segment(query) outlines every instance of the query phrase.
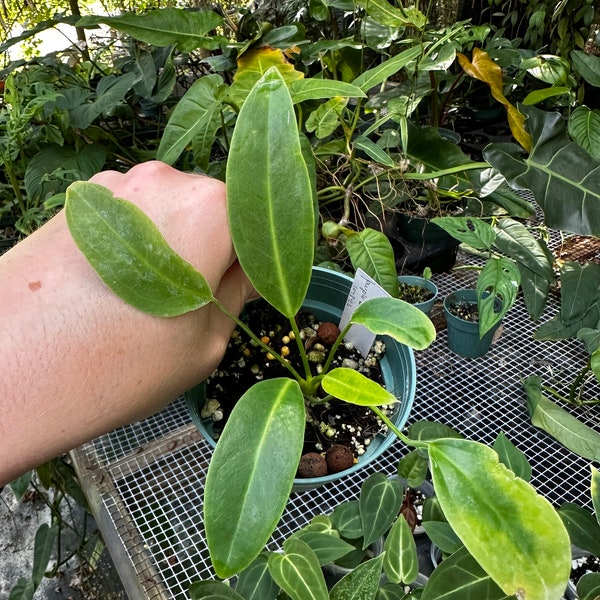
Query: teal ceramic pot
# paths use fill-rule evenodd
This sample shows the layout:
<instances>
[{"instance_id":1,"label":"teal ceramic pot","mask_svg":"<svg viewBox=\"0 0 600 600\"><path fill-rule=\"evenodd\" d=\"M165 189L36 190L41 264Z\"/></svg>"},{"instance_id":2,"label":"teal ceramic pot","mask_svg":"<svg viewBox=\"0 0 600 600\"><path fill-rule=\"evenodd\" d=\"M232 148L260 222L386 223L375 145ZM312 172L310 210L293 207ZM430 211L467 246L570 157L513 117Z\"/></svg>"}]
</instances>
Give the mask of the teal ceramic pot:
<instances>
[{"instance_id":1,"label":"teal ceramic pot","mask_svg":"<svg viewBox=\"0 0 600 600\"><path fill-rule=\"evenodd\" d=\"M431 298L423 302L415 303L413 305L426 314L429 315L433 307L438 294L438 288L431 280L423 278L423 277L407 275L398 276L398 282L421 287L430 291L433 295Z\"/></svg>"},{"instance_id":2,"label":"teal ceramic pot","mask_svg":"<svg viewBox=\"0 0 600 600\"><path fill-rule=\"evenodd\" d=\"M387 336L381 336L387 348L380 364L386 389L392 393L400 400L391 418L397 428L402 429L408 418L413 404L416 385L416 369L413 350ZM312 311L318 319L339 322L353 280L346 275L327 269L314 267L311 281L303 308ZM396 439L392 432L385 435L379 435L370 443L365 452L351 468L337 473L315 478L296 478L294 484L293 491L300 491L314 488L354 473L379 457ZM201 418L200 413L204 400L204 386L201 384L185 393L187 407L192 420L212 447L217 447L212 435L212 421Z\"/></svg>"},{"instance_id":3,"label":"teal ceramic pot","mask_svg":"<svg viewBox=\"0 0 600 600\"><path fill-rule=\"evenodd\" d=\"M491 345L494 335L501 323L498 323L481 338L479 334L479 323L465 320L458 317L451 313L450 308L460 302L477 303L477 295L475 289L463 289L450 293L444 300L444 311L447 323L447 342L449 347L455 354L469 358L476 358L485 355L488 351ZM497 298L498 310L501 306L501 300Z\"/></svg>"}]
</instances>

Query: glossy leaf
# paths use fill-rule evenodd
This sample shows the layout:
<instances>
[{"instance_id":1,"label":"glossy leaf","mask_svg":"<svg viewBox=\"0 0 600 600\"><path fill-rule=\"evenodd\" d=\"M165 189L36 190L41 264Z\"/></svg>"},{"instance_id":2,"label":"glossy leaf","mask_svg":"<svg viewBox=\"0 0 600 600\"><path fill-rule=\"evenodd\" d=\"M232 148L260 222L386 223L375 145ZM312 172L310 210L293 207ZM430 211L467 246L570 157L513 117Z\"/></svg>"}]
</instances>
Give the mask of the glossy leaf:
<instances>
[{"instance_id":1,"label":"glossy leaf","mask_svg":"<svg viewBox=\"0 0 600 600\"><path fill-rule=\"evenodd\" d=\"M362 269L393 297L398 297L398 277L395 262L394 252L389 239L384 233L370 228L365 228L358 232L348 232L346 239L346 248L353 266L355 270Z\"/></svg>"},{"instance_id":2,"label":"glossy leaf","mask_svg":"<svg viewBox=\"0 0 600 600\"><path fill-rule=\"evenodd\" d=\"M295 537L309 546L317 558L321 566L335 561L353 551L356 548L339 537L335 535L310 531L300 531Z\"/></svg>"},{"instance_id":3,"label":"glossy leaf","mask_svg":"<svg viewBox=\"0 0 600 600\"><path fill-rule=\"evenodd\" d=\"M600 265L593 263L582 265L568 262L562 265L560 273L561 289L561 304L559 314L538 328L535 334L535 339L561 339L575 337L581 329L590 328L595 328L600 320L600 298L597 292L600 282Z\"/></svg>"},{"instance_id":4,"label":"glossy leaf","mask_svg":"<svg viewBox=\"0 0 600 600\"><path fill-rule=\"evenodd\" d=\"M576 504L572 503L564 503L559 507L558 512L566 527L572 543L579 548L587 551L596 556L600 556L600 525L595 517L591 512Z\"/></svg>"},{"instance_id":5,"label":"glossy leaf","mask_svg":"<svg viewBox=\"0 0 600 600\"><path fill-rule=\"evenodd\" d=\"M393 404L399 400L379 384L356 370L350 368L338 367L328 372L321 381L321 384L326 393L346 402L361 406L380 406L386 404Z\"/></svg>"},{"instance_id":6,"label":"glossy leaf","mask_svg":"<svg viewBox=\"0 0 600 600\"><path fill-rule=\"evenodd\" d=\"M285 378L260 381L244 394L236 404L219 439L208 469L204 497L204 510L206 538L212 562L216 572L222 579L231 576L248 566L261 551L275 528L289 497L303 446L305 419L304 399L297 381Z\"/></svg>"},{"instance_id":7,"label":"glossy leaf","mask_svg":"<svg viewBox=\"0 0 600 600\"><path fill-rule=\"evenodd\" d=\"M174 8L161 8L144 14L126 13L113 17L98 15L89 15L81 18L78 22L78 26L87 27L103 24L129 35L135 39L157 46L164 46L175 45L182 52L189 52L197 48L214 49L219 48L219 38L206 35L222 24L222 18L214 12L201 10L191 11Z\"/></svg>"},{"instance_id":8,"label":"glossy leaf","mask_svg":"<svg viewBox=\"0 0 600 600\"><path fill-rule=\"evenodd\" d=\"M419 563L415 539L408 523L404 517L400 515L393 524L386 538L384 545L385 557L384 555L383 569L385 574L389 580L395 583L402 582L408 584L413 583L417 578L419 571Z\"/></svg>"},{"instance_id":9,"label":"glossy leaf","mask_svg":"<svg viewBox=\"0 0 600 600\"><path fill-rule=\"evenodd\" d=\"M382 554L361 564L341 579L332 589L329 596L330 600L374 600L376 596L379 585L384 555Z\"/></svg>"},{"instance_id":10,"label":"glossy leaf","mask_svg":"<svg viewBox=\"0 0 600 600\"><path fill-rule=\"evenodd\" d=\"M496 237L493 227L483 220L469 217L434 217L432 221L462 243L466 244L478 250L490 250Z\"/></svg>"},{"instance_id":11,"label":"glossy leaf","mask_svg":"<svg viewBox=\"0 0 600 600\"><path fill-rule=\"evenodd\" d=\"M431 542L445 554L451 554L459 550L463 545L461 541L456 534L449 523L442 521L424 520L422 524L425 531Z\"/></svg>"},{"instance_id":12,"label":"glossy leaf","mask_svg":"<svg viewBox=\"0 0 600 600\"><path fill-rule=\"evenodd\" d=\"M220 581L199 581L191 584L189 590L190 600L200 600L204 599L215 600L245 600L245 598L239 594L228 585Z\"/></svg>"},{"instance_id":13,"label":"glossy leaf","mask_svg":"<svg viewBox=\"0 0 600 600\"><path fill-rule=\"evenodd\" d=\"M359 504L363 533L363 549L385 534L397 516L403 501L403 489L399 480L395 478L388 478L382 473L373 473L362 483L359 499Z\"/></svg>"},{"instance_id":14,"label":"glossy leaf","mask_svg":"<svg viewBox=\"0 0 600 600\"><path fill-rule=\"evenodd\" d=\"M580 50L573 50L570 56L574 69L591 85L595 87L600 87L600 57L594 55Z\"/></svg>"},{"instance_id":15,"label":"glossy leaf","mask_svg":"<svg viewBox=\"0 0 600 600\"><path fill-rule=\"evenodd\" d=\"M274 580L288 595L293 600L328 600L329 597L324 577L317 558L308 545L295 537L286 541L284 545L284 554L273 553L269 557L269 570Z\"/></svg>"},{"instance_id":16,"label":"glossy leaf","mask_svg":"<svg viewBox=\"0 0 600 600\"><path fill-rule=\"evenodd\" d=\"M600 202L600 161L594 159L582 148L569 138L562 115L556 112L547 112L531 107L522 107L522 111L527 115L527 127L532 136L534 145L530 154L525 159L521 151L513 144L490 144L484 151L484 157L515 186L531 190L537 202L544 212L545 223L552 228L584 235L600 235L600 212L596 209Z\"/></svg>"},{"instance_id":17,"label":"glossy leaf","mask_svg":"<svg viewBox=\"0 0 600 600\"><path fill-rule=\"evenodd\" d=\"M592 503L597 521L600 525L600 471L591 465L591 483L590 492L592 500Z\"/></svg>"},{"instance_id":18,"label":"glossy leaf","mask_svg":"<svg viewBox=\"0 0 600 600\"><path fill-rule=\"evenodd\" d=\"M363 98L367 96L361 89L354 85L341 81L336 81L329 79L323 79L309 78L295 80L290 83L290 91L294 104L309 100L328 99L334 97Z\"/></svg>"},{"instance_id":19,"label":"glossy leaf","mask_svg":"<svg viewBox=\"0 0 600 600\"><path fill-rule=\"evenodd\" d=\"M457 54L461 66L467 75L480 80L489 85L492 96L506 107L509 126L514 137L526 150L530 150L532 146L532 142L530 134L525 130L524 126L525 116L513 105L508 100L504 95L503 90L503 76L501 67L490 58L489 54L478 48L473 48L472 63L462 54Z\"/></svg>"},{"instance_id":20,"label":"glossy leaf","mask_svg":"<svg viewBox=\"0 0 600 600\"><path fill-rule=\"evenodd\" d=\"M386 166L393 168L397 166L393 158L380 146L365 136L359 135L354 139L353 144L356 149L364 152L372 160Z\"/></svg>"},{"instance_id":21,"label":"glossy leaf","mask_svg":"<svg viewBox=\"0 0 600 600\"><path fill-rule=\"evenodd\" d=\"M351 318L352 323L364 325L372 332L379 335L388 335L397 341L417 350L422 350L428 347L436 337L435 327L428 317L417 308L399 299L393 298L381 297L367 300L361 304L353 314Z\"/></svg>"},{"instance_id":22,"label":"glossy leaf","mask_svg":"<svg viewBox=\"0 0 600 600\"><path fill-rule=\"evenodd\" d=\"M68 227L77 245L103 281L114 293L139 310L157 316L176 316L198 308L210 302L213 296L208 284L202 275L190 264L173 251L149 217L131 202L114 197L111 191L99 185L87 182L77 182L68 187L65 208Z\"/></svg>"},{"instance_id":23,"label":"glossy leaf","mask_svg":"<svg viewBox=\"0 0 600 600\"><path fill-rule=\"evenodd\" d=\"M519 289L520 279L520 272L512 260L502 257L488 259L478 277L476 287L478 299L480 337L496 325L513 306ZM501 305L499 309L495 298L501 298Z\"/></svg>"},{"instance_id":24,"label":"glossy leaf","mask_svg":"<svg viewBox=\"0 0 600 600\"><path fill-rule=\"evenodd\" d=\"M363 536L362 522L361 520L359 500L352 500L341 503L335 507L331 514L331 520L333 525L345 539L357 539Z\"/></svg>"},{"instance_id":25,"label":"glossy leaf","mask_svg":"<svg viewBox=\"0 0 600 600\"><path fill-rule=\"evenodd\" d=\"M416 58L421 55L422 51L421 47L417 45L401 52L385 61L377 66L364 72L352 81L352 85L356 86L366 93L371 89L379 85L398 72Z\"/></svg>"},{"instance_id":26,"label":"glossy leaf","mask_svg":"<svg viewBox=\"0 0 600 600\"><path fill-rule=\"evenodd\" d=\"M251 564L239 574L235 588L236 592L242 596L245 600L275 600L280 590L278 585L274 581L269 572L268 567L268 553L261 553Z\"/></svg>"},{"instance_id":27,"label":"glossy leaf","mask_svg":"<svg viewBox=\"0 0 600 600\"><path fill-rule=\"evenodd\" d=\"M600 597L600 573L587 573L580 578L576 587L577 593L580 600L598 600Z\"/></svg>"},{"instance_id":28,"label":"glossy leaf","mask_svg":"<svg viewBox=\"0 0 600 600\"><path fill-rule=\"evenodd\" d=\"M597 109L591 109L585 106L578 106L572 113L569 118L568 125L568 132L575 142L581 146L595 159L600 159L600 111Z\"/></svg>"},{"instance_id":29,"label":"glossy leaf","mask_svg":"<svg viewBox=\"0 0 600 600\"><path fill-rule=\"evenodd\" d=\"M405 455L399 460L397 468L397 474L406 480L409 487L417 487L424 481L428 471L428 462L427 457L422 454L420 450L413 450Z\"/></svg>"},{"instance_id":30,"label":"glossy leaf","mask_svg":"<svg viewBox=\"0 0 600 600\"><path fill-rule=\"evenodd\" d=\"M463 548L444 560L432 573L424 589L420 600L465 600L469 599L478 600L503 600L507 598L506 594L501 590L467 551ZM531 596L532 600L540 598L542 596ZM555 595L554 600L559 597ZM530 596L523 596L524 599Z\"/></svg>"},{"instance_id":31,"label":"glossy leaf","mask_svg":"<svg viewBox=\"0 0 600 600\"><path fill-rule=\"evenodd\" d=\"M543 395L541 389L541 378L537 376L529 376L522 381L527 397L527 408L533 425L545 431L570 450L582 457L596 461L600 460L600 433L589 427L567 411Z\"/></svg>"},{"instance_id":32,"label":"glossy leaf","mask_svg":"<svg viewBox=\"0 0 600 600\"><path fill-rule=\"evenodd\" d=\"M217 74L203 76L195 81L175 107L164 130L157 153L157 159L171 165L175 163L183 151L195 136L205 129L222 106L219 95L225 88L223 79Z\"/></svg>"},{"instance_id":33,"label":"glossy leaf","mask_svg":"<svg viewBox=\"0 0 600 600\"><path fill-rule=\"evenodd\" d=\"M227 166L227 200L231 234L239 262L260 295L284 315L293 318L304 301L312 273L315 239L315 216L311 180L303 156L292 103L287 86L276 68L271 68L251 91L239 114L233 136Z\"/></svg>"},{"instance_id":34,"label":"glossy leaf","mask_svg":"<svg viewBox=\"0 0 600 600\"><path fill-rule=\"evenodd\" d=\"M525 455L513 444L503 432L500 432L493 444L493 448L497 453L501 462L520 478L528 482L530 481L532 472L531 466Z\"/></svg>"},{"instance_id":35,"label":"glossy leaf","mask_svg":"<svg viewBox=\"0 0 600 600\"><path fill-rule=\"evenodd\" d=\"M571 554L569 538L560 518L550 503L528 484L499 463L498 456L491 448L470 440L447 438L428 443L431 473L436 496L449 523L470 553L484 570L507 595L515 594L538 600L555 600L561 596L569 580Z\"/></svg>"}]
</instances>

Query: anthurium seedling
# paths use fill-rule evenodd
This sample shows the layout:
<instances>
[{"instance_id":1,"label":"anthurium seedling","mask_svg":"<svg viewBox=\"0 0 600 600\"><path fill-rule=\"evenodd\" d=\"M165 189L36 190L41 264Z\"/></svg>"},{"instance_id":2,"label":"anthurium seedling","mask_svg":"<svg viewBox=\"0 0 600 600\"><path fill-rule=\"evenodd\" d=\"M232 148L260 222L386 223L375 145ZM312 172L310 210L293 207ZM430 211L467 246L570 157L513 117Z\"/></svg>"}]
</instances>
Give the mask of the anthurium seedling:
<instances>
[{"instance_id":1,"label":"anthurium seedling","mask_svg":"<svg viewBox=\"0 0 600 600\"><path fill-rule=\"evenodd\" d=\"M212 562L218 577L227 578L247 568L261 552L285 508L301 454L305 421L305 402L319 401L313 396L318 386L340 400L370 407L383 417L401 441L428 452L444 514L475 558L506 593L539 600L559 598L554 593L567 582L570 546L562 522L552 507L530 487L497 464L497 456L490 448L465 440L412 440L396 429L378 407L398 400L387 390L351 369L337 368L313 377L304 359L304 373L290 370L290 376L262 381L250 388L235 405L211 458L204 495L205 532ZM294 318L304 301L311 275L316 233L316 213L311 174L304 159L290 92L279 72L273 67L254 85L238 114L227 165L227 201L232 239L240 262L254 286L267 302L289 319L292 332L297 328ZM159 316L173 316L213 303L229 314L218 301L203 276L171 250L148 217L126 200L114 198L110 191L89 183L76 183L67 191L66 216L73 238L105 283L117 294L138 309ZM417 350L426 348L436 338L432 322L417 308L392 297L367 300L356 310L349 323L363 325L376 334L386 335ZM236 317L230 314L239 326L283 364L288 363Z\"/></svg>"}]
</instances>

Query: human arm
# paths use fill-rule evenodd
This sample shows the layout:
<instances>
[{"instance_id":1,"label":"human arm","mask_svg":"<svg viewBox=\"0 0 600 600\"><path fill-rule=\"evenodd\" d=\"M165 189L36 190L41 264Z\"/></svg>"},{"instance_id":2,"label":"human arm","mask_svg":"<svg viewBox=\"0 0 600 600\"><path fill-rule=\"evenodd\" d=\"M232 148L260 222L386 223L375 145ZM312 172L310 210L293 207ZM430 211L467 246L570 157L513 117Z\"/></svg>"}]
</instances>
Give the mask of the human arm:
<instances>
[{"instance_id":1,"label":"human arm","mask_svg":"<svg viewBox=\"0 0 600 600\"><path fill-rule=\"evenodd\" d=\"M212 304L173 319L153 317L133 309L107 289L76 246L67 228L64 212L60 213L0 259L0 372L0 486L24 471L112 429L157 412L186 389L204 379L220 361L234 323ZM110 188L114 194L136 203L155 223L173 249L203 273L216 297L237 315L253 291L237 262L229 235L223 183L209 178L181 173L159 162L139 164L126 174L104 171L91 180Z\"/></svg>"}]
</instances>

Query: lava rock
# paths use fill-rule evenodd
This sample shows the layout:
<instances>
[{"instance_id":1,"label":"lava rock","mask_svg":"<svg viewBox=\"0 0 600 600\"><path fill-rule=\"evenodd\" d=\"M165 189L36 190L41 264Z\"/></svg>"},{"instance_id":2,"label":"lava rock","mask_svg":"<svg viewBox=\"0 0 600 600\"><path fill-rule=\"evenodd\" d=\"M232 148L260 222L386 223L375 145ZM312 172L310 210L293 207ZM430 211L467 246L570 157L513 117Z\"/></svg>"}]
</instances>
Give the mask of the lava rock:
<instances>
[{"instance_id":1,"label":"lava rock","mask_svg":"<svg viewBox=\"0 0 600 600\"><path fill-rule=\"evenodd\" d=\"M327 450L325 458L330 473L337 473L350 468L354 463L354 456L352 450L347 446L339 444L334 444Z\"/></svg>"},{"instance_id":2,"label":"lava rock","mask_svg":"<svg viewBox=\"0 0 600 600\"><path fill-rule=\"evenodd\" d=\"M324 322L319 325L318 329L317 334L320 340L325 344L329 346L333 345L337 339L340 333L340 330L338 326L331 322Z\"/></svg>"},{"instance_id":3,"label":"lava rock","mask_svg":"<svg viewBox=\"0 0 600 600\"><path fill-rule=\"evenodd\" d=\"M298 477L305 478L321 477L328 474L328 468L326 460L324 456L316 452L312 452L306 454L301 457L298 469Z\"/></svg>"}]
</instances>

